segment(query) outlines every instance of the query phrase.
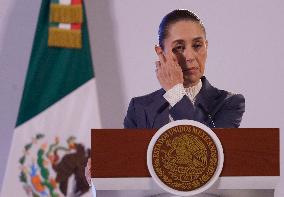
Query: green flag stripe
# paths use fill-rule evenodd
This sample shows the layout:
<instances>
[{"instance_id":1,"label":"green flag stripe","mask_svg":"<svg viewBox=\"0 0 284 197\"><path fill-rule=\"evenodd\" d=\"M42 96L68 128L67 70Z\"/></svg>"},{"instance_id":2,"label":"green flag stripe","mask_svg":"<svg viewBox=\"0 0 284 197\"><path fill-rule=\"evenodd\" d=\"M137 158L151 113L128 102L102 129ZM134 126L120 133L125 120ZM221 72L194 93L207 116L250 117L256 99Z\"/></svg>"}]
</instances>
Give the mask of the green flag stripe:
<instances>
[{"instance_id":1,"label":"green flag stripe","mask_svg":"<svg viewBox=\"0 0 284 197\"><path fill-rule=\"evenodd\" d=\"M21 103L16 124L18 126L35 116L74 90L89 80L94 77L88 33L86 19L85 8L83 4L84 14L84 22L82 26L82 49L76 49L54 48L47 46L49 19L49 8L50 0L42 0L42 3L38 21L30 60Z\"/></svg>"},{"instance_id":2,"label":"green flag stripe","mask_svg":"<svg viewBox=\"0 0 284 197\"><path fill-rule=\"evenodd\" d=\"M59 25L59 23L55 22L50 22L49 25L51 27L58 27Z\"/></svg>"}]
</instances>

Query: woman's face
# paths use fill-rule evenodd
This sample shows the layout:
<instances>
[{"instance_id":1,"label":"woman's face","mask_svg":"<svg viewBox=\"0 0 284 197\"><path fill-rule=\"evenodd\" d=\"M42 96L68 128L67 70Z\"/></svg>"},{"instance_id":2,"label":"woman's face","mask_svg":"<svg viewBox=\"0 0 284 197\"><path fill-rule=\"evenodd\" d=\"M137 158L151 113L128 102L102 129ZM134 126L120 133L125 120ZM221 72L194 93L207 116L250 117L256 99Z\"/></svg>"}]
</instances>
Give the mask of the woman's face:
<instances>
[{"instance_id":1,"label":"woman's face","mask_svg":"<svg viewBox=\"0 0 284 197\"><path fill-rule=\"evenodd\" d=\"M187 87L192 86L197 84L199 80L204 74L205 64L207 56L207 47L208 43L205 37L205 34L199 23L191 21L179 21L175 23L170 25L169 27L167 36L164 41L164 50L165 54L174 52L182 69L184 81L184 86Z\"/></svg>"}]
</instances>

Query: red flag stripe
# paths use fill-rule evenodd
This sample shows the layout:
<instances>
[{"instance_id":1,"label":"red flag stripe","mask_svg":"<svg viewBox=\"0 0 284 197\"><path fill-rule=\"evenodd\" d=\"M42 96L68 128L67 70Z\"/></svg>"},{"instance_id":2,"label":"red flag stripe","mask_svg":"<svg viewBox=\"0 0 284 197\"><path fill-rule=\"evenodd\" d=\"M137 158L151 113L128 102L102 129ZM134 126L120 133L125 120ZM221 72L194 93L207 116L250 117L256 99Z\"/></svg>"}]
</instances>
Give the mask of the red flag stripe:
<instances>
[{"instance_id":1,"label":"red flag stripe","mask_svg":"<svg viewBox=\"0 0 284 197\"><path fill-rule=\"evenodd\" d=\"M71 25L71 29L81 29L81 23L72 23Z\"/></svg>"},{"instance_id":2,"label":"red flag stripe","mask_svg":"<svg viewBox=\"0 0 284 197\"><path fill-rule=\"evenodd\" d=\"M82 4L82 0L72 0L71 3L72 5L81 4Z\"/></svg>"}]
</instances>

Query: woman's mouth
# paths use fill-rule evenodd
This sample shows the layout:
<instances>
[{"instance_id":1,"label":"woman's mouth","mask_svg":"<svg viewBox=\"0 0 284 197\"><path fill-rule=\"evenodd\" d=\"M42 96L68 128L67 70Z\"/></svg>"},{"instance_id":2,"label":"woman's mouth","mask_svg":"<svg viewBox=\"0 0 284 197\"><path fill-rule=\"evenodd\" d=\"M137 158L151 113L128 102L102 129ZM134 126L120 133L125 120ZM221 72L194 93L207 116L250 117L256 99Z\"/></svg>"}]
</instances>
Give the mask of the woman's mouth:
<instances>
[{"instance_id":1,"label":"woman's mouth","mask_svg":"<svg viewBox=\"0 0 284 197\"><path fill-rule=\"evenodd\" d=\"M198 72L198 67L192 67L190 68L183 68L182 71L183 73L190 74L196 74L194 73Z\"/></svg>"}]
</instances>

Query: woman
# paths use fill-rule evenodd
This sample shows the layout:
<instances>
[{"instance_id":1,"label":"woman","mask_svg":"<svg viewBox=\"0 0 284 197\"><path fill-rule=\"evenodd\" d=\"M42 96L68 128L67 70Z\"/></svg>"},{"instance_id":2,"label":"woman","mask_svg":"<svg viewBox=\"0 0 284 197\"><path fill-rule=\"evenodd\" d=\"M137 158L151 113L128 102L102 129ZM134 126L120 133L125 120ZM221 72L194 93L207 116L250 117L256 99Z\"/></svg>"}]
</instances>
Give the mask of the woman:
<instances>
[{"instance_id":1,"label":"woman","mask_svg":"<svg viewBox=\"0 0 284 197\"><path fill-rule=\"evenodd\" d=\"M245 100L243 96L239 94L233 94L223 90L220 90L212 86L204 76L205 64L207 57L208 42L206 38L206 31L200 19L193 13L187 10L174 10L164 17L159 27L159 46L155 46L156 53L159 59L156 63L156 74L162 88L150 94L140 97L133 98L130 103L124 122L124 128L159 128L171 121L185 119L194 120L202 123L210 127L225 128L235 128L239 127L245 108Z\"/></svg>"},{"instance_id":2,"label":"woman","mask_svg":"<svg viewBox=\"0 0 284 197\"><path fill-rule=\"evenodd\" d=\"M238 94L234 94L213 87L203 75L204 74L208 43L205 29L200 19L193 13L187 10L174 10L165 16L161 22L159 28L159 46L155 46L155 51L159 59L156 63L156 74L162 88L150 94L140 97L133 98L130 103L124 122L124 128L160 128L170 121L183 119L196 120L210 127L228 128L239 127L245 108L245 100L243 96ZM86 169L86 176L90 184L90 171L91 163L89 159Z\"/></svg>"}]
</instances>

